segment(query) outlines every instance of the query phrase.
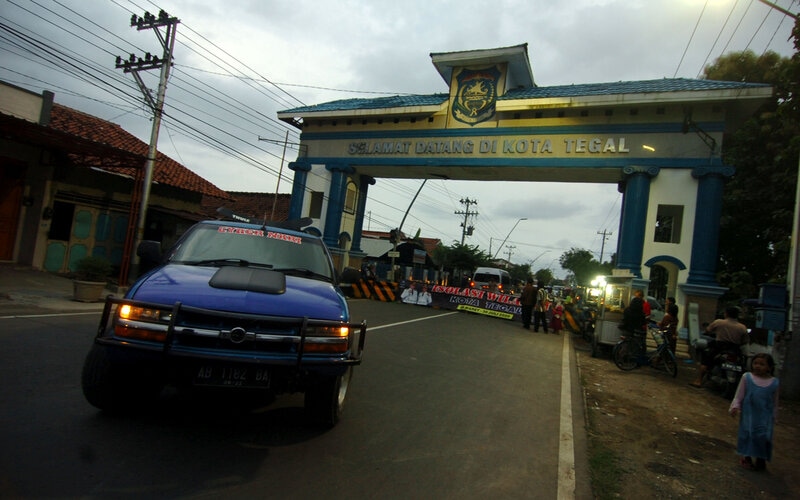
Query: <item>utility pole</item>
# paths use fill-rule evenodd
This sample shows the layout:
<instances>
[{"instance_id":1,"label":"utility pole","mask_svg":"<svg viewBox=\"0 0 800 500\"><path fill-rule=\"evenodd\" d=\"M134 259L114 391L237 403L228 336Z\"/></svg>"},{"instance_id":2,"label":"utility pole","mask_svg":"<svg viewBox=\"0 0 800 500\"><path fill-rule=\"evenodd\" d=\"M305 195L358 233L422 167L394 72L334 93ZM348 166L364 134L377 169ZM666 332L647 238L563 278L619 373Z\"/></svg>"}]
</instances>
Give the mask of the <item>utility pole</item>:
<instances>
[{"instance_id":1,"label":"utility pole","mask_svg":"<svg viewBox=\"0 0 800 500\"><path fill-rule=\"evenodd\" d=\"M608 237L614 234L612 233L614 232L608 232L604 229L602 232L598 231L597 234L602 236L603 237L601 246L600 259L599 261L601 265L603 262L604 249L605 243Z\"/></svg>"},{"instance_id":2,"label":"utility pole","mask_svg":"<svg viewBox=\"0 0 800 500\"><path fill-rule=\"evenodd\" d=\"M457 215L464 215L464 222L461 223L462 231L461 245L464 245L466 235L473 235L474 226L468 225L469 217L473 215L477 216L479 212L470 212L470 205L477 204L477 200L471 200L468 198L461 198L460 203L466 206L466 211L459 211L453 212Z\"/></svg>"},{"instance_id":3,"label":"utility pole","mask_svg":"<svg viewBox=\"0 0 800 500\"><path fill-rule=\"evenodd\" d=\"M505 248L507 248L508 259L506 264L506 268L508 268L511 262L511 256L513 252L513 248L514 249L517 247L513 245L509 245Z\"/></svg>"},{"instance_id":4,"label":"utility pole","mask_svg":"<svg viewBox=\"0 0 800 500\"><path fill-rule=\"evenodd\" d=\"M302 146L300 143L288 142L289 131L287 129L284 141L279 141L258 136L258 141L264 141L276 144L283 144L283 152L281 158L281 162L279 170L275 193L273 201L271 216L267 219L265 211L265 223L268 221L274 221L274 218L282 174L286 151L288 145L297 146Z\"/></svg>"},{"instance_id":5,"label":"utility pole","mask_svg":"<svg viewBox=\"0 0 800 500\"><path fill-rule=\"evenodd\" d=\"M146 11L142 18L133 13L130 20L130 27L136 27L138 31L149 29L154 29L156 34L163 49L162 57L152 56L149 52L142 58L130 53L129 60L123 60L120 55L116 57L116 69L123 69L123 73L131 73L143 94L146 102L154 115L148 152L145 167L138 223L135 242L141 242L144 237L145 224L154 168L157 157L157 145L167 83L172 62L177 25L180 21L174 17L170 17L165 11L161 10L157 17ZM155 100L138 72L152 69L160 69L159 84ZM160 31L161 27L165 28L165 36ZM126 282L119 285L125 286Z\"/></svg>"}]
</instances>

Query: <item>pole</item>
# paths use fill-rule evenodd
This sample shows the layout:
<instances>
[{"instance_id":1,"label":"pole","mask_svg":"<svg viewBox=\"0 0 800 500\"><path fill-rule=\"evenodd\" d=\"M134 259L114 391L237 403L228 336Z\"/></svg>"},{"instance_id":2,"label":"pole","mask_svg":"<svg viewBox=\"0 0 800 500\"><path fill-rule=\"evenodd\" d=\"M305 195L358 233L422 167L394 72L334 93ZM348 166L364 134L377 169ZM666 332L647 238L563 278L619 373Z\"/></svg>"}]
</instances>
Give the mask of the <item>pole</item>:
<instances>
[{"instance_id":1,"label":"pole","mask_svg":"<svg viewBox=\"0 0 800 500\"><path fill-rule=\"evenodd\" d=\"M515 250L516 246L512 245L510 245L507 247L508 259L506 264L506 268L508 268L510 264L511 256L514 248Z\"/></svg>"},{"instance_id":2,"label":"pole","mask_svg":"<svg viewBox=\"0 0 800 500\"><path fill-rule=\"evenodd\" d=\"M468 198L460 199L460 203L466 205L466 211L459 211L453 212L457 215L464 215L464 221L462 224L462 230L461 245L464 245L465 237L468 233L468 220L469 216L474 215L478 216L478 212L470 212L469 208L471 204L477 204L477 200L471 200Z\"/></svg>"},{"instance_id":3,"label":"pole","mask_svg":"<svg viewBox=\"0 0 800 500\"><path fill-rule=\"evenodd\" d=\"M601 265L603 262L604 248L607 237L613 235L613 232L608 232L604 229L601 233L599 230L596 234L604 236L603 237L601 246L600 259L599 261Z\"/></svg>"},{"instance_id":4,"label":"pole","mask_svg":"<svg viewBox=\"0 0 800 500\"><path fill-rule=\"evenodd\" d=\"M498 248L497 252L495 254L492 258L492 259L496 258L503 246L506 242L508 238L519 223L520 221L527 220L527 218L522 218L518 219L501 244Z\"/></svg>"},{"instance_id":5,"label":"pole","mask_svg":"<svg viewBox=\"0 0 800 500\"><path fill-rule=\"evenodd\" d=\"M397 252L398 241L402 232L402 228L405 221L410 210L425 184L428 179L424 179L410 203L401 221L400 225L397 230L394 241L393 252ZM395 253L392 254L391 265L393 274L395 270Z\"/></svg>"},{"instance_id":6,"label":"pole","mask_svg":"<svg viewBox=\"0 0 800 500\"><path fill-rule=\"evenodd\" d=\"M154 29L163 49L162 60L147 53L144 59L137 58L132 53L129 59L124 61L118 56L116 60L116 68L132 74L144 96L145 100L152 110L154 115L148 152L144 168L144 174L142 182L142 193L135 241L137 245L144 239L147 211L154 170L158 152L158 139L168 78L172 64L177 25L180 21L176 17L171 17L162 9L157 17L146 12L143 18L134 14L131 18L131 27L136 27L139 31L147 29ZM159 84L155 101L138 72L156 68L160 68ZM166 36L161 36L160 27L166 27ZM134 262L138 265L139 259L137 255Z\"/></svg>"},{"instance_id":7,"label":"pole","mask_svg":"<svg viewBox=\"0 0 800 500\"><path fill-rule=\"evenodd\" d=\"M283 151L277 181L275 195L273 201L272 210L270 218L271 221L274 221L274 218L279 189L282 173L288 140L289 131L287 129L283 147Z\"/></svg>"}]
</instances>

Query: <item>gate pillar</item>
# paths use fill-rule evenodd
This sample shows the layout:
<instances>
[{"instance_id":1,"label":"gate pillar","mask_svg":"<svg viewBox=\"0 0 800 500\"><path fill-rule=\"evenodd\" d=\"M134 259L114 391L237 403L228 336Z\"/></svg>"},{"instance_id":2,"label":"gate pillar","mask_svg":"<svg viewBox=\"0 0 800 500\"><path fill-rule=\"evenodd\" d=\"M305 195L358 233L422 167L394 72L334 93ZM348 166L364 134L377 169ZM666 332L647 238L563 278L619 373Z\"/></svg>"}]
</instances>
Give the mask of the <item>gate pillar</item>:
<instances>
[{"instance_id":1,"label":"gate pillar","mask_svg":"<svg viewBox=\"0 0 800 500\"><path fill-rule=\"evenodd\" d=\"M352 168L345 164L329 164L325 166L331 173L330 189L328 195L328 202L324 228L323 239L329 248L338 248L341 225L342 214L344 206L346 185L346 174L354 172Z\"/></svg>"},{"instance_id":2,"label":"gate pillar","mask_svg":"<svg viewBox=\"0 0 800 500\"><path fill-rule=\"evenodd\" d=\"M351 252L362 252L360 245L362 234L363 225L369 185L374 185L376 181L373 177L362 175L360 177L358 198L351 250Z\"/></svg>"},{"instance_id":3,"label":"gate pillar","mask_svg":"<svg viewBox=\"0 0 800 500\"><path fill-rule=\"evenodd\" d=\"M734 167L724 166L697 167L692 170L692 176L698 180L697 198L691 254L691 261L687 284L717 287L716 275L719 232L723 190L725 179L731 177L735 171Z\"/></svg>"},{"instance_id":4,"label":"gate pillar","mask_svg":"<svg viewBox=\"0 0 800 500\"><path fill-rule=\"evenodd\" d=\"M629 166L622 169L627 179L620 185L620 189L623 194L623 203L620 221L616 268L629 270L635 277L642 278L641 270L650 187L650 180L658 174L660 169L656 167L647 167Z\"/></svg>"},{"instance_id":5,"label":"gate pillar","mask_svg":"<svg viewBox=\"0 0 800 500\"><path fill-rule=\"evenodd\" d=\"M311 165L307 162L289 162L289 168L295 172L291 196L288 218L289 220L302 218L302 211L308 173L311 169Z\"/></svg>"}]
</instances>

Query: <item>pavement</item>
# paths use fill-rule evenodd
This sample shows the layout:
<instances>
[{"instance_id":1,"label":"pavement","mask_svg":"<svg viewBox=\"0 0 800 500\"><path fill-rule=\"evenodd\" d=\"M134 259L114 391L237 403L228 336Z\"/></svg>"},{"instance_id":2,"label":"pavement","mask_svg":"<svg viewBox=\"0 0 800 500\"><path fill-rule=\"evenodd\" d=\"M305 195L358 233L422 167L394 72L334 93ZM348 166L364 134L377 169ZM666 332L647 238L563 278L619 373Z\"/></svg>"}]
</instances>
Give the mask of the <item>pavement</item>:
<instances>
[{"instance_id":1,"label":"pavement","mask_svg":"<svg viewBox=\"0 0 800 500\"><path fill-rule=\"evenodd\" d=\"M83 313L102 312L104 301L87 303L73 300L73 281L68 277L11 263L0 263L0 319L14 317L60 313ZM115 293L108 287L103 296Z\"/></svg>"}]
</instances>

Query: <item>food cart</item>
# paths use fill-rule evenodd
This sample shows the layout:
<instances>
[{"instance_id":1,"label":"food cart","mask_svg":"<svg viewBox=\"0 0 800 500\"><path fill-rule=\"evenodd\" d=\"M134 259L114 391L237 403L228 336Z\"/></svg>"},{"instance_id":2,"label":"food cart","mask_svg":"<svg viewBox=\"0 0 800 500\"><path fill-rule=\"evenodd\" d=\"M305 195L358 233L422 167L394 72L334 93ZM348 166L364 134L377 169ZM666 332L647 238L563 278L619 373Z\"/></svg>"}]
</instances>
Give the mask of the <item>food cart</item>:
<instances>
[{"instance_id":1,"label":"food cart","mask_svg":"<svg viewBox=\"0 0 800 500\"><path fill-rule=\"evenodd\" d=\"M591 284L602 291L598 301L598 315L592 340L591 353L593 357L597 356L602 348L615 345L619 340L621 333L619 326L623 320L623 311L630 301L634 276L630 275L619 276L613 275L599 277Z\"/></svg>"}]
</instances>

